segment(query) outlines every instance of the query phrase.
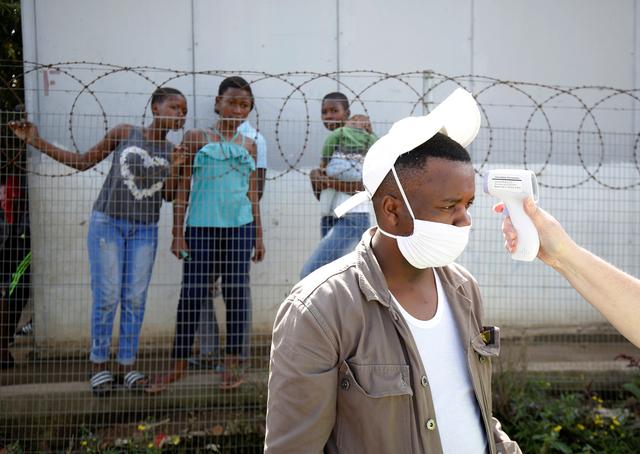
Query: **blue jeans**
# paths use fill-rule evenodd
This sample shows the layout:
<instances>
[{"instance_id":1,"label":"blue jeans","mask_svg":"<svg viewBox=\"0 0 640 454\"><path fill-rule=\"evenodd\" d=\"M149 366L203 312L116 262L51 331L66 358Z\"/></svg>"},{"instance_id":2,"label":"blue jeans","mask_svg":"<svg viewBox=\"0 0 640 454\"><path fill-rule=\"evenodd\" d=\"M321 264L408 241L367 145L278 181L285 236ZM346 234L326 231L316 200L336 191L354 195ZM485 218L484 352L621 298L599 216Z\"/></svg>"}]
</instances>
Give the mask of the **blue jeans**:
<instances>
[{"instance_id":1,"label":"blue jeans","mask_svg":"<svg viewBox=\"0 0 640 454\"><path fill-rule=\"evenodd\" d=\"M199 358L217 360L220 356L220 334L214 304L211 297L202 302L200 319L196 335L199 342ZM251 350L252 306L250 287L248 291L245 326L242 330L243 336L241 352L239 355L242 359L249 359Z\"/></svg>"},{"instance_id":2,"label":"blue jeans","mask_svg":"<svg viewBox=\"0 0 640 454\"><path fill-rule=\"evenodd\" d=\"M117 307L121 305L119 345L117 361L124 366L134 364L138 348L139 337L145 310L146 297L156 253L158 240L158 229L156 224L143 224L112 218L101 212L93 211L91 216L88 233L88 248L93 300L91 320L91 347L90 360L95 363L108 362L114 319Z\"/></svg>"},{"instance_id":3,"label":"blue jeans","mask_svg":"<svg viewBox=\"0 0 640 454\"><path fill-rule=\"evenodd\" d=\"M321 239L324 238L331 229L335 225L339 218L331 215L329 216L322 216L321 221Z\"/></svg>"},{"instance_id":4,"label":"blue jeans","mask_svg":"<svg viewBox=\"0 0 640 454\"><path fill-rule=\"evenodd\" d=\"M174 359L186 359L190 356L195 335L200 319L202 305L209 303L211 282L221 276L221 287L226 309L226 322L227 328L226 353L233 355L241 355L246 341L246 330L250 307L249 275L251 254L255 240L253 223L242 226L226 228L208 227L186 227L185 238L189 246L191 259L183 263L183 279L181 293L177 311L176 330L172 354Z\"/></svg>"},{"instance_id":5,"label":"blue jeans","mask_svg":"<svg viewBox=\"0 0 640 454\"><path fill-rule=\"evenodd\" d=\"M327 232L323 237L313 253L306 262L303 267L300 275L301 279L305 277L316 269L337 259L350 252L355 246L361 238L364 233L370 226L369 217L369 213L348 213L340 218L326 219L330 217L323 217L321 227L323 233L328 226Z\"/></svg>"},{"instance_id":6,"label":"blue jeans","mask_svg":"<svg viewBox=\"0 0 640 454\"><path fill-rule=\"evenodd\" d=\"M199 345L199 358L217 360L220 356L220 334L212 296L206 300L202 302L200 319L196 335ZM240 355L242 359L249 359L251 351L252 309L251 287L246 288L248 293L247 300L247 317L245 325L243 329L242 353ZM211 292L213 297L213 287L217 285L217 281L218 276L212 276L211 283L212 290ZM251 250L255 245L255 221L252 228L253 237L253 241L251 245Z\"/></svg>"}]
</instances>

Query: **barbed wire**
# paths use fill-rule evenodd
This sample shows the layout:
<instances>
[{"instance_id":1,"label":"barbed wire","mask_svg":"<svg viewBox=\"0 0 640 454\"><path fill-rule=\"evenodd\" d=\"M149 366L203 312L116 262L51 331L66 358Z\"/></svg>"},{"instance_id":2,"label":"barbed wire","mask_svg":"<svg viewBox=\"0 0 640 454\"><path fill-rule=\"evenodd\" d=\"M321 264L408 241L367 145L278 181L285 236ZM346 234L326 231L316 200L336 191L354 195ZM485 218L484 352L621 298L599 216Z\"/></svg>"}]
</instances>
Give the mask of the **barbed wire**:
<instances>
[{"instance_id":1,"label":"barbed wire","mask_svg":"<svg viewBox=\"0 0 640 454\"><path fill-rule=\"evenodd\" d=\"M284 170L272 173L268 178L273 181L293 171L307 176L308 171L300 165L309 148L312 122L309 103L318 99L307 87L319 81L330 82L351 99L351 106L359 106L369 116L371 103L385 102L404 103L407 107L407 115L415 115L419 109L427 113L435 104L432 100L434 93L447 84L464 88L472 92L478 103L483 119L483 130L486 135L475 170L480 176L490 161L495 146L494 125L488 109L496 107L508 109L515 107L531 109L522 127L522 166L527 169L532 165L530 137L536 117L542 119L547 138L543 146L544 157L539 168L533 169L540 179L540 185L560 189L574 188L591 181L611 190L625 190L640 186L640 133L636 132L631 151L632 162L638 174L638 181L627 184L610 184L599 176L607 154L603 132L595 111L614 110L634 113L640 111L640 88L624 89L606 86L588 85L570 87L531 82L504 80L493 77L469 74L452 76L429 70L408 71L395 74L364 69L334 72L293 71L280 73L252 71L210 70L188 71L156 66L126 66L108 63L84 61L65 62L44 64L36 62L24 62L24 77L27 78L40 71L51 71L64 76L77 85L77 91L68 88L62 91L73 96L68 113L68 131L70 143L75 151L81 153L73 121L81 99L86 94L95 101L105 134L109 128L109 116L101 99L101 91L94 89L98 83L122 73L134 75L150 85L150 92L161 86L165 86L181 78L215 77L222 78L232 75L242 75L253 85L269 81L276 81L283 84L285 91L281 97L269 96L270 101L281 100L274 121L273 138L277 152L285 166ZM554 127L548 111L557 108L575 109L583 113L576 129L575 154L586 175L580 180L566 184L553 184L544 182L544 172L548 169L554 154ZM286 107L294 101L302 103L302 144L298 146L288 145L283 138L283 126ZM367 98L375 89L388 84L398 84L411 95L408 100L372 99ZM598 152L596 165L589 165L585 156L583 138L588 122L592 125L588 133L596 136ZM526 102L516 102L509 95L505 104L497 104L491 100L493 90L506 88ZM604 104L619 97L627 97L632 107L605 108ZM50 174L32 169L24 170L43 177L59 178L76 174L76 170L59 174ZM149 96L139 122L144 126L150 102ZM256 102L255 109L256 129L260 130L261 116ZM562 102L564 97L572 103L569 107L552 104ZM422 79L422 90L413 85ZM12 165L18 165L17 160L10 161ZM120 93L128 92L124 87ZM6 89L15 90L8 85Z\"/></svg>"}]
</instances>

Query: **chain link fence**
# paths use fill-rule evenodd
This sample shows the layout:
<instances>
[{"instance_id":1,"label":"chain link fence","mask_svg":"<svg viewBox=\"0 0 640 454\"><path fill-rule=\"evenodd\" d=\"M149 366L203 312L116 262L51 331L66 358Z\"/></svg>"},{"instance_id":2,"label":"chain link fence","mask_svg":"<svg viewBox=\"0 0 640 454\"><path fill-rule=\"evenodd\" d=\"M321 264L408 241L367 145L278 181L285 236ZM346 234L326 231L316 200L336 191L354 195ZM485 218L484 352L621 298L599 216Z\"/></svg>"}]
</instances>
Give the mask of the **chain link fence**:
<instances>
[{"instance_id":1,"label":"chain link fence","mask_svg":"<svg viewBox=\"0 0 640 454\"><path fill-rule=\"evenodd\" d=\"M319 165L326 132L320 117L322 96L336 90L348 97L351 114L367 114L377 137L386 133L391 123L405 116L425 114L459 85L474 93L483 114L482 130L470 150L478 179L470 245L460 260L477 278L484 296L487 323L500 325L506 337L498 369L512 368L543 376L561 390L589 380L604 390L614 390L625 378L625 363L615 359L619 354L638 355L565 281L542 264L512 261L502 247L501 218L490 211L494 201L482 193L481 177L488 169L504 167L529 168L538 175L541 205L556 216L577 241L635 276L640 275L640 141L639 90L608 87L563 87L466 75L455 77L428 71L388 74L367 70L323 74L308 72L278 74L217 70L193 72L151 67L124 67L105 63L69 62L46 65L26 62L24 76L26 112L2 112L3 281L2 300L3 371L0 380L0 440L6 444L19 440L24 449L36 451L100 450L102 446L193 446L214 452L260 452L263 434L271 325L279 304L299 278L301 268L321 238L321 213L309 181L310 171ZM179 145L188 129L213 127L217 118L213 107L221 80L238 74L250 82L256 101L247 121L264 137L266 145L266 176L260 207L266 252L264 262L251 264L242 315L238 320L229 301L234 280L224 280L233 271L212 271L197 325L189 328L196 336L183 375L163 392L152 395L120 385L104 398L93 395L90 380L95 373L88 358L92 345L92 274L90 266L92 207L114 162L109 157L85 172L66 167L16 139L7 127L8 121L26 117L37 125L41 136L58 147L82 154L119 123L143 128L152 122L151 93L159 86L172 86L185 93L189 110L184 127L167 135L169 141ZM176 361L172 351L184 266L171 252L174 204L164 202L160 210L157 237L135 368L152 380L172 369ZM116 380L127 371L116 366L119 339L128 328L118 314L115 318L109 363ZM242 347L238 364L225 363L222 349L239 329ZM239 368L243 383L233 389L219 389L230 366ZM222 265L232 260L227 256L215 259Z\"/></svg>"}]
</instances>

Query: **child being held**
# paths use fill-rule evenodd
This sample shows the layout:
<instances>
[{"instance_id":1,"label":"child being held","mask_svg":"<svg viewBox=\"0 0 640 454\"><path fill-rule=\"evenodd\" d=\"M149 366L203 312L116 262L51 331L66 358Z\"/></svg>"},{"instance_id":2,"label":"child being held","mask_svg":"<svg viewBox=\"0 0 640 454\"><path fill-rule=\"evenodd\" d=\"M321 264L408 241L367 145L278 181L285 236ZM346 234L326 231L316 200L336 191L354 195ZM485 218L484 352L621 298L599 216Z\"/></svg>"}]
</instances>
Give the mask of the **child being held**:
<instances>
[{"instance_id":1,"label":"child being held","mask_svg":"<svg viewBox=\"0 0 640 454\"><path fill-rule=\"evenodd\" d=\"M360 114L350 117L343 127L335 129L328 137L323 146L322 155L328 162L324 170L327 176L343 181L360 181L362 177L362 164L366 153L377 138L372 132L371 122L368 116ZM321 211L322 216L330 215L336 193L334 189L328 188L322 190L320 195Z\"/></svg>"}]
</instances>

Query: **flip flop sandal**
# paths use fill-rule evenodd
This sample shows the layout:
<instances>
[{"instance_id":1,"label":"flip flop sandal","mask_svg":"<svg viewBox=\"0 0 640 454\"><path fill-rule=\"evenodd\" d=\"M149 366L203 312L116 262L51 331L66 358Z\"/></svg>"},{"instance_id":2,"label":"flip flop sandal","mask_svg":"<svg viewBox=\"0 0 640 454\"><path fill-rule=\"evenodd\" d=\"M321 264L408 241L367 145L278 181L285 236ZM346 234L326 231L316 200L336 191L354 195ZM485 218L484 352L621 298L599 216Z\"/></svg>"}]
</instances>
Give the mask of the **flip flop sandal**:
<instances>
[{"instance_id":1,"label":"flip flop sandal","mask_svg":"<svg viewBox=\"0 0 640 454\"><path fill-rule=\"evenodd\" d=\"M180 379L179 377L175 377L173 373L167 373L155 377L148 386L144 389L145 393L150 394L155 394L160 393L165 391L169 388L170 384Z\"/></svg>"},{"instance_id":2,"label":"flip flop sandal","mask_svg":"<svg viewBox=\"0 0 640 454\"><path fill-rule=\"evenodd\" d=\"M144 374L136 370L132 370L125 374L122 380L122 384L126 389L134 391L137 390L144 390L149 384L147 379Z\"/></svg>"},{"instance_id":3,"label":"flip flop sandal","mask_svg":"<svg viewBox=\"0 0 640 454\"><path fill-rule=\"evenodd\" d=\"M15 336L21 337L22 336L28 336L32 334L33 332L33 326L32 321L30 321L24 325L16 331Z\"/></svg>"},{"instance_id":4,"label":"flip flop sandal","mask_svg":"<svg viewBox=\"0 0 640 454\"><path fill-rule=\"evenodd\" d=\"M33 326L31 321L29 321L29 322L17 330L14 334L9 343L9 346L14 346L18 339L26 338L24 337L31 336L33 333Z\"/></svg>"},{"instance_id":5,"label":"flip flop sandal","mask_svg":"<svg viewBox=\"0 0 640 454\"><path fill-rule=\"evenodd\" d=\"M111 393L113 386L114 378L110 371L106 370L102 370L94 374L90 379L90 383L94 396L99 397L103 397Z\"/></svg>"}]
</instances>

